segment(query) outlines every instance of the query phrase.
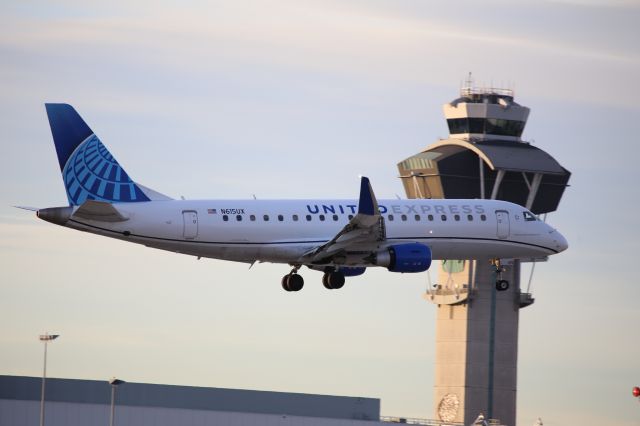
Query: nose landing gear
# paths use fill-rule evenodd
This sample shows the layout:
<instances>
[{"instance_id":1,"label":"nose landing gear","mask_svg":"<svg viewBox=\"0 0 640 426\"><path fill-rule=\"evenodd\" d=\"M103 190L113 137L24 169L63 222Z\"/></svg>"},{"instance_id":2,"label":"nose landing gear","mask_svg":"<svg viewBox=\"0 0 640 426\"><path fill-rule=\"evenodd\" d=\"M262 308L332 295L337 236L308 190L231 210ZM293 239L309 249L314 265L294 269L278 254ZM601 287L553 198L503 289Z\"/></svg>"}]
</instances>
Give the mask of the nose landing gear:
<instances>
[{"instance_id":1,"label":"nose landing gear","mask_svg":"<svg viewBox=\"0 0 640 426\"><path fill-rule=\"evenodd\" d=\"M495 285L497 291L501 291L500 292L508 290L509 286L509 281L503 279L502 274L505 270L505 268L501 266L500 259L492 259L491 264L495 267L496 277L497 277Z\"/></svg>"}]
</instances>

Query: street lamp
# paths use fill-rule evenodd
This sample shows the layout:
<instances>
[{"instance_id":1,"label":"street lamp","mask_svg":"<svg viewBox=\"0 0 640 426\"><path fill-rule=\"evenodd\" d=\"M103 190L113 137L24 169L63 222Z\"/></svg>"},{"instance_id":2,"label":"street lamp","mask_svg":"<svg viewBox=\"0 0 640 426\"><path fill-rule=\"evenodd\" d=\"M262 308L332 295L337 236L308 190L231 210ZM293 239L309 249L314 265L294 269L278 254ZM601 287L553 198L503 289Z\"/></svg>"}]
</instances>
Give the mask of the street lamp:
<instances>
[{"instance_id":1,"label":"street lamp","mask_svg":"<svg viewBox=\"0 0 640 426\"><path fill-rule=\"evenodd\" d=\"M46 377L47 355L47 345L49 341L52 341L59 337L59 335L51 335L47 333L39 336L39 340L44 342L44 365L41 392L40 420L40 426L44 426L44 422L45 408L44 404L45 398L45 385Z\"/></svg>"},{"instance_id":2,"label":"street lamp","mask_svg":"<svg viewBox=\"0 0 640 426\"><path fill-rule=\"evenodd\" d=\"M116 387L127 382L123 381L114 377L109 380L109 384L111 385L111 407L110 422L110 426L113 426L114 422L115 402L115 395Z\"/></svg>"}]
</instances>

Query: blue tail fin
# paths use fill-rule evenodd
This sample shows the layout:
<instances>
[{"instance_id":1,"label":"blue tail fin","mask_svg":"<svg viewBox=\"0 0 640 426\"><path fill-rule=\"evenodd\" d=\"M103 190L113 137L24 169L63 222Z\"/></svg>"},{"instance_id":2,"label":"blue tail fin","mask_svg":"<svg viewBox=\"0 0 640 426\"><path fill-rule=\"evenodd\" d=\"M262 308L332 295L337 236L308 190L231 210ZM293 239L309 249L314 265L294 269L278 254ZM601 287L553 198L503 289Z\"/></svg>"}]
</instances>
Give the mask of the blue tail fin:
<instances>
[{"instance_id":1,"label":"blue tail fin","mask_svg":"<svg viewBox=\"0 0 640 426\"><path fill-rule=\"evenodd\" d=\"M80 205L87 200L96 200L110 202L137 202L150 200L137 184L132 181L128 175L71 105L65 104L45 104L47 113L68 198L70 205Z\"/></svg>"}]
</instances>

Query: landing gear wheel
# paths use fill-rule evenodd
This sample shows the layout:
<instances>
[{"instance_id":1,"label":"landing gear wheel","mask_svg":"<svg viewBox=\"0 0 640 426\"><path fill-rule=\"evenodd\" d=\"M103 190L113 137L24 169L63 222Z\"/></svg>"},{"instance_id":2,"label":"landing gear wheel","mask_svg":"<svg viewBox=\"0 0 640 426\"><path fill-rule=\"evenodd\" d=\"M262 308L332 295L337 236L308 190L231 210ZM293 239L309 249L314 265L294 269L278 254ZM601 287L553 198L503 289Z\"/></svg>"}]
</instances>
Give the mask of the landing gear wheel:
<instances>
[{"instance_id":1,"label":"landing gear wheel","mask_svg":"<svg viewBox=\"0 0 640 426\"><path fill-rule=\"evenodd\" d=\"M282 288L286 291L290 291L289 288L288 283L290 275L288 274L284 276L283 277L281 281Z\"/></svg>"},{"instance_id":2,"label":"landing gear wheel","mask_svg":"<svg viewBox=\"0 0 640 426\"><path fill-rule=\"evenodd\" d=\"M294 292L299 291L303 288L304 284L303 277L295 273L290 274L286 275L282 278L281 282L283 289L289 292L293 291Z\"/></svg>"},{"instance_id":3,"label":"landing gear wheel","mask_svg":"<svg viewBox=\"0 0 640 426\"><path fill-rule=\"evenodd\" d=\"M506 280L500 280L496 281L496 290L499 291L506 291L509 287L509 282Z\"/></svg>"},{"instance_id":4,"label":"landing gear wheel","mask_svg":"<svg viewBox=\"0 0 640 426\"><path fill-rule=\"evenodd\" d=\"M302 276L297 274L292 274L289 276L288 283L288 287L290 291L294 291L295 292L299 291L303 288L304 284L304 281Z\"/></svg>"},{"instance_id":5,"label":"landing gear wheel","mask_svg":"<svg viewBox=\"0 0 640 426\"><path fill-rule=\"evenodd\" d=\"M336 271L328 272L324 274L322 281L325 288L330 289L339 289L343 287L345 282L345 277L343 273Z\"/></svg>"},{"instance_id":6,"label":"landing gear wheel","mask_svg":"<svg viewBox=\"0 0 640 426\"><path fill-rule=\"evenodd\" d=\"M331 290L332 288L329 283L328 281L328 277L330 273L325 273L322 278L322 282L324 287L327 289Z\"/></svg>"}]
</instances>

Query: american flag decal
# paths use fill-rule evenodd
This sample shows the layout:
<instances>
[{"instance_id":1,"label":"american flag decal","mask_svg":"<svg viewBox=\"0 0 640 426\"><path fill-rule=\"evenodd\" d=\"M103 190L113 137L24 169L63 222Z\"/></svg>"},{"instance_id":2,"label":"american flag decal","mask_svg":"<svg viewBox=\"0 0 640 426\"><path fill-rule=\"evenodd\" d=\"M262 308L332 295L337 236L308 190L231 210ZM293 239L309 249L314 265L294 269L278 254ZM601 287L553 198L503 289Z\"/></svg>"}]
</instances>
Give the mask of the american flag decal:
<instances>
[{"instance_id":1,"label":"american flag decal","mask_svg":"<svg viewBox=\"0 0 640 426\"><path fill-rule=\"evenodd\" d=\"M217 210L215 209L209 209L207 210L208 214L217 214Z\"/></svg>"}]
</instances>

